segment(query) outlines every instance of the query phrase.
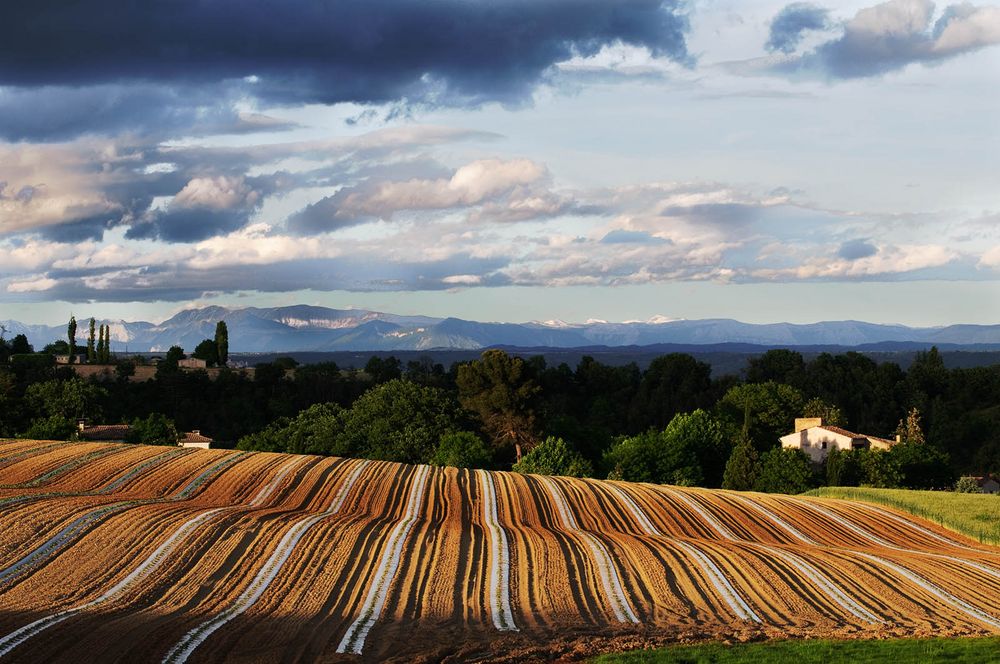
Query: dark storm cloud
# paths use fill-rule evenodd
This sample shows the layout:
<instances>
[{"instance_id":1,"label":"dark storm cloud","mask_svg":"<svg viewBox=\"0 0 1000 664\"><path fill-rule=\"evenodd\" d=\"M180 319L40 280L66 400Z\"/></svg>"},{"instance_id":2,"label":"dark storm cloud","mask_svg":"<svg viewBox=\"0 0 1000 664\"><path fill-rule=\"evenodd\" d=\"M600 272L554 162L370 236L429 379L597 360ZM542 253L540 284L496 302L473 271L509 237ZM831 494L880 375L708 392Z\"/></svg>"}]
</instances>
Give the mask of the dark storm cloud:
<instances>
[{"instance_id":1,"label":"dark storm cloud","mask_svg":"<svg viewBox=\"0 0 1000 664\"><path fill-rule=\"evenodd\" d=\"M279 3L260 0L179 0L152 2L42 0L9 4L0 31L0 84L24 87L55 85L81 86L136 81L174 85L247 80L246 90L255 97L277 103L340 102L380 103L403 99L418 103L475 105L487 101L522 102L550 65L578 54L594 54L604 45L620 42L647 47L655 54L686 62L686 18L679 10L680 3L670 0L589 0L474 2L463 0L384 0L374 3L369 0L285 0Z\"/></svg>"},{"instance_id":2,"label":"dark storm cloud","mask_svg":"<svg viewBox=\"0 0 1000 664\"><path fill-rule=\"evenodd\" d=\"M115 225L122 215L117 214L113 215L97 215L67 223L43 227L38 230L40 236L50 241L67 243L91 240L100 241L103 237L105 231Z\"/></svg>"},{"instance_id":3,"label":"dark storm cloud","mask_svg":"<svg viewBox=\"0 0 1000 664\"><path fill-rule=\"evenodd\" d=\"M220 235L224 235L240 229L247 223L251 211L245 210L183 209L178 211L164 210L151 212L140 221L130 226L125 235L126 239L159 239L167 242L180 243L196 242Z\"/></svg>"},{"instance_id":4,"label":"dark storm cloud","mask_svg":"<svg viewBox=\"0 0 1000 664\"><path fill-rule=\"evenodd\" d=\"M785 53L793 52L803 37L805 32L826 29L829 25L829 10L809 3L793 3L785 7L775 16L770 25L769 38L765 46L770 51L779 51Z\"/></svg>"},{"instance_id":5,"label":"dark storm cloud","mask_svg":"<svg viewBox=\"0 0 1000 664\"><path fill-rule=\"evenodd\" d=\"M878 248L867 240L857 239L842 243L838 251L838 256L843 259L852 261L872 256L878 253Z\"/></svg>"}]
</instances>

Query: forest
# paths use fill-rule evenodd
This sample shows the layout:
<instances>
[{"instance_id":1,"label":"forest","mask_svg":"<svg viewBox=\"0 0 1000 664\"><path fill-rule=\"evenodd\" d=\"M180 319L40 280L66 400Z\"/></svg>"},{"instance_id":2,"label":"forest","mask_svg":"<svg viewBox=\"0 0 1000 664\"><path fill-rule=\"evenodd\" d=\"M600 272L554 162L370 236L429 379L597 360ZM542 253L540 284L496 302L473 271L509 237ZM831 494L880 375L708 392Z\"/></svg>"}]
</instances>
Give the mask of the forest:
<instances>
[{"instance_id":1,"label":"forest","mask_svg":"<svg viewBox=\"0 0 1000 664\"><path fill-rule=\"evenodd\" d=\"M547 366L542 356L523 359L489 349L477 360L445 367L427 358L404 364L394 358L372 357L363 370L344 370L332 363L301 365L287 357L256 366L253 378L226 368L214 379L204 371L179 369L180 348L171 351L151 381L130 382L131 360L119 361L113 380L86 380L15 339L0 349L0 436L45 439L72 439L78 417L97 423L132 423L135 442L174 443L176 432L200 429L222 446L253 450L330 455L699 486L796 492L823 485L929 488L950 488L961 475L1000 471L1000 366L946 369L936 348L921 353L907 371L890 362L878 363L859 353L823 354L808 362L794 350L772 350L750 360L741 375L712 377L709 365L680 352L661 356L642 371L635 365L609 366L586 357L576 366ZM832 454L822 466L812 465L800 451L781 450L778 438L793 431L794 418L809 416L863 434L904 440L888 452L862 450Z\"/></svg>"}]
</instances>

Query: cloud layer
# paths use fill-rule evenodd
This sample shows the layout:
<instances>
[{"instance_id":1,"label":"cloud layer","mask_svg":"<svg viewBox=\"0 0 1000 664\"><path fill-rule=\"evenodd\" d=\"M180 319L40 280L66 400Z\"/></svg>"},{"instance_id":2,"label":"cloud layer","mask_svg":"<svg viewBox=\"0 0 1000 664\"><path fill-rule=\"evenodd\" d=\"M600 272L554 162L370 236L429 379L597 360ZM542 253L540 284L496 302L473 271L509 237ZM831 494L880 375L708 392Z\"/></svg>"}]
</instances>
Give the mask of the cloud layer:
<instances>
[{"instance_id":1,"label":"cloud layer","mask_svg":"<svg viewBox=\"0 0 1000 664\"><path fill-rule=\"evenodd\" d=\"M418 104L472 106L491 101L518 105L527 99L548 68L571 57L592 55L608 44L622 43L646 48L655 55L687 62L685 36L687 21L678 2L658 0L562 0L555 2L520 0L497 2L381 0L376 11L368 0L287 0L277 3L254 0L175 0L165 3L123 3L118 0L98 0L86 3L15 3L6 9L0 33L0 85L15 88L11 98L0 100L0 113L7 136L30 137L49 132L62 137L89 121L88 130L100 130L112 123L123 129L140 120L135 110L151 111L170 125L209 99L213 86L224 82L226 94L240 93L271 104L405 101ZM55 95L91 109L92 113L62 114L57 105L47 118L35 119L21 111ZM124 83L141 87L122 91L119 99L107 92ZM180 118L164 116L163 108L182 108ZM199 119L209 124L233 121L224 117ZM172 96L196 96L187 103Z\"/></svg>"},{"instance_id":2,"label":"cloud layer","mask_svg":"<svg viewBox=\"0 0 1000 664\"><path fill-rule=\"evenodd\" d=\"M1000 7L978 6L968 3L948 5L936 19L935 6L931 0L890 0L859 10L853 17L843 22L840 36L825 41L812 50L775 61L762 60L758 63L777 72L817 72L835 79L870 77L901 69L913 63L933 63L1000 43ZM772 21L767 49L787 54L793 53L806 32L831 28L830 11L814 5L796 3L783 8Z\"/></svg>"}]
</instances>

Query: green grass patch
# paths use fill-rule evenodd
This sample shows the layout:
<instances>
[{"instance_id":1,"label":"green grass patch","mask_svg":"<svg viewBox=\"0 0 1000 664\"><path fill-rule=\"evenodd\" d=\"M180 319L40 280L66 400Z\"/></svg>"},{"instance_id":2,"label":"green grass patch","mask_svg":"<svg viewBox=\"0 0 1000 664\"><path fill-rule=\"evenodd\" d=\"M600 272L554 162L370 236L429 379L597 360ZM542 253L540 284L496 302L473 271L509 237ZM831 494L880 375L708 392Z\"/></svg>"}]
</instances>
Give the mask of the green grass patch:
<instances>
[{"instance_id":1,"label":"green grass patch","mask_svg":"<svg viewBox=\"0 0 1000 664\"><path fill-rule=\"evenodd\" d=\"M604 655L592 661L596 664L747 664L775 664L782 663L805 664L832 664L838 662L850 662L854 664L904 664L915 663L984 664L997 661L1000 656L1000 637L984 638L953 638L866 640L823 640L779 641L729 645L716 643L688 646L675 646L661 649Z\"/></svg>"},{"instance_id":2,"label":"green grass patch","mask_svg":"<svg viewBox=\"0 0 1000 664\"><path fill-rule=\"evenodd\" d=\"M805 493L811 496L865 501L881 504L914 514L987 544L1000 545L1000 494L970 494L941 491L928 491L847 487L824 487Z\"/></svg>"}]
</instances>

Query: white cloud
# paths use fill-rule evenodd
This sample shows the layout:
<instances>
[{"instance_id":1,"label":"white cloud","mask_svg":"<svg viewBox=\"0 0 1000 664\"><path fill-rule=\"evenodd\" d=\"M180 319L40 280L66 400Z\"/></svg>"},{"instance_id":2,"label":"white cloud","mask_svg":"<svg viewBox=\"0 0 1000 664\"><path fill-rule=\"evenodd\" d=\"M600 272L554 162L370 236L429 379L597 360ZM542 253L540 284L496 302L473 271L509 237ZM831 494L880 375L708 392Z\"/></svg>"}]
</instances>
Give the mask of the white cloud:
<instances>
[{"instance_id":1,"label":"white cloud","mask_svg":"<svg viewBox=\"0 0 1000 664\"><path fill-rule=\"evenodd\" d=\"M260 199L260 194L252 189L247 183L243 176L223 176L213 177L200 177L191 179L180 192L175 195L171 203L171 207L188 208L202 208L214 210L226 210L253 207Z\"/></svg>"},{"instance_id":2,"label":"white cloud","mask_svg":"<svg viewBox=\"0 0 1000 664\"><path fill-rule=\"evenodd\" d=\"M13 280L9 281L6 287L7 292L12 293L29 293L50 290L60 283L54 279L42 276L36 276L27 279Z\"/></svg>"}]
</instances>

